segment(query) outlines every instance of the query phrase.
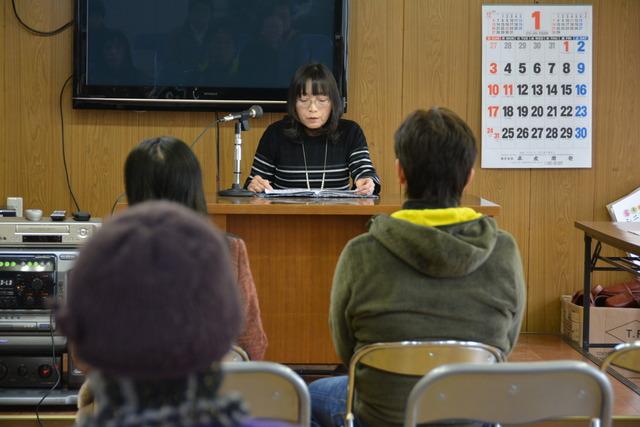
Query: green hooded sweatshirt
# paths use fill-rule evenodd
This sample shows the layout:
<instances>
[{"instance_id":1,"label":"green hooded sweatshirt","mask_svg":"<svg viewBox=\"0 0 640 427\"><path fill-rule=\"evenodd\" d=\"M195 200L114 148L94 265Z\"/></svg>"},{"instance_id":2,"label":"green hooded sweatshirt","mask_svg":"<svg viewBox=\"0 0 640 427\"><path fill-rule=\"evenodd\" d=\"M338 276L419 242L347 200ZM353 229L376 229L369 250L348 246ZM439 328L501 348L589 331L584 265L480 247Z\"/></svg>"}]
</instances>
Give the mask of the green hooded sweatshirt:
<instances>
[{"instance_id":1,"label":"green hooded sweatshirt","mask_svg":"<svg viewBox=\"0 0 640 427\"><path fill-rule=\"evenodd\" d=\"M343 250L337 265L332 289L329 321L335 348L346 365L356 350L367 344L408 340L443 340L450 339L480 342L494 346L509 354L515 344L522 321L526 293L521 260L516 242L511 235L498 229L494 219L479 214L468 208L400 210L391 216L381 215L372 220L369 232L352 239ZM402 425L406 400L417 378L390 374L361 365L356 374L357 395L354 413L370 427Z\"/></svg>"}]
</instances>

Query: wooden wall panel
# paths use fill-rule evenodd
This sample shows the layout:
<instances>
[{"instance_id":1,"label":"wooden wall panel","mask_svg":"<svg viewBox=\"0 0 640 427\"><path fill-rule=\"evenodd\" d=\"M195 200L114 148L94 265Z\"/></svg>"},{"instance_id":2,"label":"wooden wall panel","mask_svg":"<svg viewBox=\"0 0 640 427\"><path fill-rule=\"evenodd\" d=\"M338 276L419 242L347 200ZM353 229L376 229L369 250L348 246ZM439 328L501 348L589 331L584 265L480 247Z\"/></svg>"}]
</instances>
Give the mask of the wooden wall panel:
<instances>
[{"instance_id":1,"label":"wooden wall panel","mask_svg":"<svg viewBox=\"0 0 640 427\"><path fill-rule=\"evenodd\" d=\"M57 103L60 88L70 69L70 32L53 37L36 37L20 26L13 14L10 2L4 2L4 31L6 47L4 58L5 75L3 92L6 109L5 116L7 127L4 135L11 153L11 160L7 166L6 195L23 195L25 208L34 207L48 208L54 199L65 206L67 201L63 176L58 163L60 156L60 130ZM53 29L70 19L72 1L60 1L54 9L49 2L31 0L16 3L24 21L33 27L45 30Z\"/></svg>"},{"instance_id":2,"label":"wooden wall panel","mask_svg":"<svg viewBox=\"0 0 640 427\"><path fill-rule=\"evenodd\" d=\"M590 215L593 210L593 169L532 169L531 174L530 201L530 237L528 279L528 327L533 330L559 330L559 295L572 293L581 286L583 276L580 261L583 254L582 241L574 229L574 221L582 215ZM593 8L594 22L598 22L598 6L597 1ZM594 39L598 27L594 25ZM566 3L591 3L570 1ZM593 52L598 52L595 46Z\"/></svg>"},{"instance_id":3,"label":"wooden wall panel","mask_svg":"<svg viewBox=\"0 0 640 427\"><path fill-rule=\"evenodd\" d=\"M576 219L608 220L605 204L637 187L640 183L633 171L637 149L640 111L637 95L640 91L637 79L630 77L639 69L638 54L640 50L639 24L640 4L628 1L614 2L594 1L594 64L593 76L594 86L593 165L592 169L551 171L537 170L532 172L531 195L532 199L531 222L532 239L530 248L529 291L530 330L558 330L557 305L554 300L558 295L572 293L581 285L582 267L579 263L561 262L561 260L575 260L582 256L583 246L582 235L572 227ZM625 278L619 273L596 274L596 282L604 284Z\"/></svg>"},{"instance_id":4,"label":"wooden wall panel","mask_svg":"<svg viewBox=\"0 0 640 427\"><path fill-rule=\"evenodd\" d=\"M351 4L351 18L350 22L348 110L346 117L356 121L361 125L367 138L372 159L382 181L383 191L387 194L400 194L400 188L395 173L393 145L393 134L401 120L403 72L402 73L403 59L402 37L403 31L403 9L401 1L393 0L380 1L354 0Z\"/></svg>"},{"instance_id":5,"label":"wooden wall panel","mask_svg":"<svg viewBox=\"0 0 640 427\"><path fill-rule=\"evenodd\" d=\"M609 218L604 206L640 186L637 170L638 166L640 139L640 76L640 6L638 1L630 0L622 0L613 2L606 2L606 7L600 7L595 61L597 85L595 87L595 114L602 118L594 125L595 137L598 142L594 150L595 184L593 219L604 220Z\"/></svg>"},{"instance_id":6,"label":"wooden wall panel","mask_svg":"<svg viewBox=\"0 0 640 427\"><path fill-rule=\"evenodd\" d=\"M529 267L529 245L530 231L529 227L530 197L529 191L531 179L531 171L527 169L480 169L481 152L479 152L475 167L476 173L475 178L468 190L471 194L478 194L501 205L504 213L497 218L499 226L512 234L518 243L526 275ZM478 0L469 3L469 10L467 27L468 47L468 86L466 111L458 112L466 115L467 122L478 139L478 149L481 150L481 141L482 75L480 71L482 66L482 42L481 38L482 30L481 12L483 3L529 3L525 0L485 2ZM528 330L528 316L525 315L523 329ZM527 281L528 287L531 282Z\"/></svg>"},{"instance_id":7,"label":"wooden wall panel","mask_svg":"<svg viewBox=\"0 0 640 427\"><path fill-rule=\"evenodd\" d=\"M123 178L123 168L124 160L130 148L139 140L136 135L138 129L136 113L116 111L71 110L71 99L67 99L65 111L69 118L68 134L70 143L68 144L67 155L71 165L76 166L71 168L72 186L81 209L88 210L98 217L97 212L101 212L101 217L109 211L117 196L124 191Z\"/></svg>"},{"instance_id":8,"label":"wooden wall panel","mask_svg":"<svg viewBox=\"0 0 640 427\"><path fill-rule=\"evenodd\" d=\"M447 107L465 118L467 107L469 88L469 43L468 30L470 1L434 0L426 1L418 0L405 0L404 58L403 67L403 118L417 108L427 109L433 106Z\"/></svg>"},{"instance_id":9,"label":"wooden wall panel","mask_svg":"<svg viewBox=\"0 0 640 427\"><path fill-rule=\"evenodd\" d=\"M4 58L6 58L6 35L5 16L6 8L0 6L0 58L4 59L0 67L0 155L0 205L4 205L5 196L9 191L8 182L10 174L9 168L10 156L10 147L4 142L7 141L7 128L5 115L7 102L4 89L5 81L5 63Z\"/></svg>"},{"instance_id":10,"label":"wooden wall panel","mask_svg":"<svg viewBox=\"0 0 640 427\"><path fill-rule=\"evenodd\" d=\"M591 212L593 208L592 190L593 186L593 173L591 169L573 170L533 170L531 180L530 240L528 280L528 294L529 298L528 325L531 330L559 330L559 296L563 294L571 294L581 287L583 276L582 271L583 243L574 226L575 220L585 212Z\"/></svg>"},{"instance_id":11,"label":"wooden wall panel","mask_svg":"<svg viewBox=\"0 0 640 427\"><path fill-rule=\"evenodd\" d=\"M640 186L635 169L640 131L640 6L639 0L594 1L594 168L581 170L492 170L476 168L476 178L469 191L503 205L498 223L516 237L522 253L527 277L529 299L526 331L557 332L559 324L559 295L577 289L581 280L582 238L572 225L575 219L608 219L603 205ZM507 1L459 0L351 0L349 102L347 117L360 122L369 140L372 156L383 180L385 193L398 194L400 190L394 173L393 132L410 111L435 105L448 106L467 120L476 135L480 135L481 83L481 5L485 3L536 3L532 0ZM73 209L65 182L61 154L58 97L61 86L71 72L72 36L70 31L51 38L39 38L21 28L13 16L10 0L0 5L0 86L0 112L1 200L10 195L23 195L26 207ZM189 143L215 119L215 113L151 112L72 110L70 99L71 88L67 86L64 97L66 148L71 183L82 208L102 217L109 212L116 196L123 192L123 162L132 146L144 138L165 134L174 135ZM228 188L233 180L233 124L220 125L220 170L217 174L216 132L215 125L194 148L202 164L206 191L216 191L216 175L220 175L220 187ZM57 27L72 16L73 0L16 0L21 16L34 27L48 29ZM251 122L252 129L243 134L242 180L247 176L258 140L265 128L282 114L269 114ZM603 281L616 280L608 275Z\"/></svg>"},{"instance_id":12,"label":"wooden wall panel","mask_svg":"<svg viewBox=\"0 0 640 427\"><path fill-rule=\"evenodd\" d=\"M637 172L638 148L640 144L640 81L640 6L638 1L624 0L613 2L606 2L606 6L600 8L596 49L603 54L594 57L596 78L599 83L595 86L594 101L594 113L604 118L597 121L594 127L594 136L598 142L595 146L594 153L595 178L593 220L610 220L605 208L607 204L632 191L640 186ZM619 273L600 273L595 276L596 283L609 283L625 278ZM604 6L606 1L600 0Z\"/></svg>"},{"instance_id":13,"label":"wooden wall panel","mask_svg":"<svg viewBox=\"0 0 640 427\"><path fill-rule=\"evenodd\" d=\"M72 184L81 207L90 206L93 212L100 212L102 216L108 214L117 196L124 192L124 181L123 172L124 162L131 148L144 139L165 135L176 136L190 145L202 130L213 121L213 113L104 111L84 110L72 110L69 99L64 112L70 117L68 134L70 142L67 152L73 165L83 165L72 169ZM213 192L215 187L216 164L215 139L215 128L204 135L194 146L194 150L201 164L205 191Z\"/></svg>"}]
</instances>

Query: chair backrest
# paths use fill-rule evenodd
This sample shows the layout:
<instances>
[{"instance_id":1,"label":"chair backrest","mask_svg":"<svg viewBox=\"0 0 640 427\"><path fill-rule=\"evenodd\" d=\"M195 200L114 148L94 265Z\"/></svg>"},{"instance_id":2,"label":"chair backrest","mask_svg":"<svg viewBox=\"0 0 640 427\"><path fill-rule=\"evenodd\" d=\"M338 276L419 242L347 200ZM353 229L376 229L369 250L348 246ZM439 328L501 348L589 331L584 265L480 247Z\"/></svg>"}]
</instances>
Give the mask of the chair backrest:
<instances>
[{"instance_id":1,"label":"chair backrest","mask_svg":"<svg viewBox=\"0 0 640 427\"><path fill-rule=\"evenodd\" d=\"M634 341L636 342L623 343L616 346L612 352L607 355L601 366L601 370L606 373L608 366L613 366L625 369L633 372L640 373L640 341Z\"/></svg>"},{"instance_id":2,"label":"chair backrest","mask_svg":"<svg viewBox=\"0 0 640 427\"><path fill-rule=\"evenodd\" d=\"M355 376L357 365L362 364L391 373L421 377L435 367L447 363L461 363L465 362L492 363L504 361L504 354L497 348L477 342L448 340L446 341L408 341L370 344L361 348L352 356L349 367L349 372L345 421L348 427L352 427L354 423L353 409L355 393Z\"/></svg>"},{"instance_id":3,"label":"chair backrest","mask_svg":"<svg viewBox=\"0 0 640 427\"><path fill-rule=\"evenodd\" d=\"M225 362L238 362L249 361L250 359L246 351L240 347L236 345L232 345L231 349L225 356L223 360Z\"/></svg>"},{"instance_id":4,"label":"chair backrest","mask_svg":"<svg viewBox=\"0 0 640 427\"><path fill-rule=\"evenodd\" d=\"M494 364L466 364L444 365L432 370L415 385L409 397L405 418L405 427L423 423L450 420L473 420L479 422L507 424L529 423L575 416L581 416L600 420L600 427L611 427L612 387L606 375L593 366L577 361L553 361L549 362L525 362Z\"/></svg>"},{"instance_id":5,"label":"chair backrest","mask_svg":"<svg viewBox=\"0 0 640 427\"><path fill-rule=\"evenodd\" d=\"M220 389L220 394L239 393L246 404L252 417L264 419L279 420L297 424L305 427L310 425L310 396L305 382L291 369L278 363L268 362L246 361L248 362L222 362L223 382Z\"/></svg>"}]
</instances>

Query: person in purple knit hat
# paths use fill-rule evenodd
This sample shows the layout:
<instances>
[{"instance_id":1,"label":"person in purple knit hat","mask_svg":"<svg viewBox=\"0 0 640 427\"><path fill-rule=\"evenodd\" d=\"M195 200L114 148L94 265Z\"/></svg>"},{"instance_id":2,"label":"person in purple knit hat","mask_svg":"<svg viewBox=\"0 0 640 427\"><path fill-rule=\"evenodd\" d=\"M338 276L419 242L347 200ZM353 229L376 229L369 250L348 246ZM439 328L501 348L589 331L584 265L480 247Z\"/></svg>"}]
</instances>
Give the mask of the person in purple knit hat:
<instances>
[{"instance_id":1,"label":"person in purple knit hat","mask_svg":"<svg viewBox=\"0 0 640 427\"><path fill-rule=\"evenodd\" d=\"M240 397L217 395L222 379L220 361L229 350L242 325L240 304L225 237L200 215L173 202L153 201L139 204L114 217L84 246L71 274L65 303L56 313L58 327L68 338L70 351L88 377L94 400L93 411L86 411L77 417L77 426L173 426L177 427L280 426L285 424L251 419Z\"/></svg>"}]
</instances>

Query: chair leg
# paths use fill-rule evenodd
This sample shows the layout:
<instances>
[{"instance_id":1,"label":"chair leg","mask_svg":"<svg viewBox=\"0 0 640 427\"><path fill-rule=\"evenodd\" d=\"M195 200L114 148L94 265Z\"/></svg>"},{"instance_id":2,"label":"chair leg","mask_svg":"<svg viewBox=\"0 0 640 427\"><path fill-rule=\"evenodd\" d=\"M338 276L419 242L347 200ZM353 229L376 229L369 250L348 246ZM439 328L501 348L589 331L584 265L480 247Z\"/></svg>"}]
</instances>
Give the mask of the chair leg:
<instances>
[{"instance_id":1,"label":"chair leg","mask_svg":"<svg viewBox=\"0 0 640 427\"><path fill-rule=\"evenodd\" d=\"M345 427L354 427L354 417L353 413L350 413L346 415L345 420Z\"/></svg>"}]
</instances>

